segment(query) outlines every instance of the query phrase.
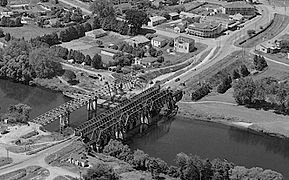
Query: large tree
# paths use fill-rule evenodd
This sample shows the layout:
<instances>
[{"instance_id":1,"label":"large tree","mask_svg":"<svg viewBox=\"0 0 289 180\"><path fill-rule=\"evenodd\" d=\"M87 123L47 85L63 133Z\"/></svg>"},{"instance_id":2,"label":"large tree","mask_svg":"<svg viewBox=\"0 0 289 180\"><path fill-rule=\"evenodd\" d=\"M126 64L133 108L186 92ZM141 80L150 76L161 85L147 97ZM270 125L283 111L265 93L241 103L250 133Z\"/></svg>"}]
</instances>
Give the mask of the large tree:
<instances>
[{"instance_id":1,"label":"large tree","mask_svg":"<svg viewBox=\"0 0 289 180\"><path fill-rule=\"evenodd\" d=\"M135 35L139 33L141 29L142 25L147 24L149 20L147 13L143 11L134 9L130 9L125 12L125 18L131 26L131 34Z\"/></svg>"},{"instance_id":2,"label":"large tree","mask_svg":"<svg viewBox=\"0 0 289 180\"><path fill-rule=\"evenodd\" d=\"M115 16L115 12L113 6L113 5L110 1L106 0L94 0L90 7L90 11L91 10L94 15L95 13L98 17L103 18L105 18L109 16Z\"/></svg>"},{"instance_id":3,"label":"large tree","mask_svg":"<svg viewBox=\"0 0 289 180\"><path fill-rule=\"evenodd\" d=\"M103 68L103 64L102 59L100 55L96 53L92 59L91 66L96 69L102 69Z\"/></svg>"},{"instance_id":4,"label":"large tree","mask_svg":"<svg viewBox=\"0 0 289 180\"><path fill-rule=\"evenodd\" d=\"M237 103L243 105L251 104L253 101L253 97L255 93L256 87L255 82L251 79L253 78L240 78L239 80L234 82L233 85L234 91L233 95Z\"/></svg>"},{"instance_id":5,"label":"large tree","mask_svg":"<svg viewBox=\"0 0 289 180\"><path fill-rule=\"evenodd\" d=\"M60 58L57 56L55 54L51 49L47 48L40 48L32 51L29 56L29 63L31 66L33 70L35 77L42 78L50 78L56 75L62 68L60 62Z\"/></svg>"}]
</instances>

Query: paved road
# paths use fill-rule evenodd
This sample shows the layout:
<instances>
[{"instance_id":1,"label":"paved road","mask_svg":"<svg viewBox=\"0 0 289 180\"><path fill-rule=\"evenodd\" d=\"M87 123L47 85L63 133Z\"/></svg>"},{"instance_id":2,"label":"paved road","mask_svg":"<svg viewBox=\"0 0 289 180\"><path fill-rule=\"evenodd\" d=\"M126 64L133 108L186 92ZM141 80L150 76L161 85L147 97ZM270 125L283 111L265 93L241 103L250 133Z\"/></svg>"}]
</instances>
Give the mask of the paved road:
<instances>
[{"instance_id":1,"label":"paved road","mask_svg":"<svg viewBox=\"0 0 289 180\"><path fill-rule=\"evenodd\" d=\"M28 156L30 157L25 160L23 160L23 161L16 164L7 165L7 166L0 168L0 175L3 174L4 174L23 168L30 166L36 165L40 166L49 170L50 174L50 175L47 179L47 180L51 180L58 176L59 175L69 175L73 177L79 177L78 173L73 173L65 169L64 169L57 167L53 167L47 164L44 159L45 159L45 157L53 153L58 151L63 148L71 144L76 138L76 137L69 140L59 144L47 149L40 152L34 155Z\"/></svg>"}]
</instances>

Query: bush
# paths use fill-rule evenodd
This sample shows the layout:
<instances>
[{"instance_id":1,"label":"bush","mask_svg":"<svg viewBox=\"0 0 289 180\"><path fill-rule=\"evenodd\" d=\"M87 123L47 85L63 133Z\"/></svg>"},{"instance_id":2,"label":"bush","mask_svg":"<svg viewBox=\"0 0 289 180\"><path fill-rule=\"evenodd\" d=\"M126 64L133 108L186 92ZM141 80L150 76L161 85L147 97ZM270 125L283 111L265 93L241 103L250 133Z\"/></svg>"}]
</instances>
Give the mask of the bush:
<instances>
[{"instance_id":1,"label":"bush","mask_svg":"<svg viewBox=\"0 0 289 180\"><path fill-rule=\"evenodd\" d=\"M163 56L159 56L157 59L157 62L162 63L164 62L164 57Z\"/></svg>"},{"instance_id":2,"label":"bush","mask_svg":"<svg viewBox=\"0 0 289 180\"><path fill-rule=\"evenodd\" d=\"M191 94L191 99L192 101L196 101L202 98L210 93L211 89L211 87L207 84L203 84L203 85Z\"/></svg>"},{"instance_id":3,"label":"bush","mask_svg":"<svg viewBox=\"0 0 289 180\"><path fill-rule=\"evenodd\" d=\"M63 78L69 82L73 81L74 79L75 81L76 76L74 72L70 70L65 70L64 75L63 73Z\"/></svg>"}]
</instances>

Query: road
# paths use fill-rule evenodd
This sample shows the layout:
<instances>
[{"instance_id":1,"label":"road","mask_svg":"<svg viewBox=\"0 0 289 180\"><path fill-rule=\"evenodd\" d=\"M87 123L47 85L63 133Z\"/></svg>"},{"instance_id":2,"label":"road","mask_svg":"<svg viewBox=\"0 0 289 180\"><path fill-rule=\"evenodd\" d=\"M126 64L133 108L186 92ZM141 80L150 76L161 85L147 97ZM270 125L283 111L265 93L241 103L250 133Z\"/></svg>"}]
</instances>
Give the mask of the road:
<instances>
[{"instance_id":1,"label":"road","mask_svg":"<svg viewBox=\"0 0 289 180\"><path fill-rule=\"evenodd\" d=\"M5 167L0 168L0 175L8 173L23 168L34 165L36 165L40 166L49 170L50 174L48 178L45 180L52 180L56 177L60 175L69 175L73 177L79 177L78 173L73 173L65 169L57 167L53 167L49 165L45 162L45 157L46 157L51 154L58 151L63 148L73 143L76 138L76 137L73 138L64 142L51 147L38 153L34 155L28 156L30 157L18 163L5 166Z\"/></svg>"}]
</instances>

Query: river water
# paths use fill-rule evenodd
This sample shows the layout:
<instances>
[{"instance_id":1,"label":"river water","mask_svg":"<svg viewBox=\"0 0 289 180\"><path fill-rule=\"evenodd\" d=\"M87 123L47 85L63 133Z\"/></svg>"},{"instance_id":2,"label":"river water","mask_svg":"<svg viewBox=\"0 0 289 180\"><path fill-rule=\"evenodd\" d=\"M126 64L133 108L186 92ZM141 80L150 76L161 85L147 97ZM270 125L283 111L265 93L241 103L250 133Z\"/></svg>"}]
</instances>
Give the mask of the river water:
<instances>
[{"instance_id":1,"label":"river water","mask_svg":"<svg viewBox=\"0 0 289 180\"><path fill-rule=\"evenodd\" d=\"M205 158L213 159L218 157L223 158L238 165L243 165L249 168L257 166L263 168L275 170L282 173L285 177L285 180L289 179L289 141L250 132L246 130L242 130L235 128L219 124L194 120L176 116L174 119L160 123L156 126L152 127L148 133L142 136L138 136L133 138L128 142L132 149L142 149L151 156L159 157L166 161L170 164L174 164L174 159L177 153L182 152L189 154L195 154ZM32 107L31 118L35 117L40 114L45 112L52 108L69 100L69 98L65 98L61 93L57 93L40 88L27 86L10 82L5 80L0 80L0 113L4 113L10 104L23 103L30 105ZM72 113L71 122L74 128L86 119L86 113L84 108ZM50 130L58 130L58 122L54 122L46 128Z\"/></svg>"}]
</instances>

